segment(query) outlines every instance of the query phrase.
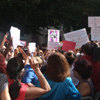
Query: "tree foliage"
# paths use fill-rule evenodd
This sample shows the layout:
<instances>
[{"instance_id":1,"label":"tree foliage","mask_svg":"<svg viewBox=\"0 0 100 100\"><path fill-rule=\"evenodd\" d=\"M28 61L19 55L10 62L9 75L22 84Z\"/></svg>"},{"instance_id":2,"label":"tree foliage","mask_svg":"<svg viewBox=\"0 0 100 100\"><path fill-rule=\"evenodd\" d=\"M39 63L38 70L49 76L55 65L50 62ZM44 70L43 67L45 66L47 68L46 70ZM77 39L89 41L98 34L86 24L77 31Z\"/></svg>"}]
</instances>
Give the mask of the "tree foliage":
<instances>
[{"instance_id":1,"label":"tree foliage","mask_svg":"<svg viewBox=\"0 0 100 100\"><path fill-rule=\"evenodd\" d=\"M89 33L88 22L88 16L99 16L100 14L99 10L100 6L100 0L0 0L0 31L2 31L4 32L9 30L11 25L19 28L23 34L28 34L33 33L31 34L38 33L41 26L42 29L46 28L44 27L50 28L48 27L53 26L57 29L60 29L62 26L64 32L68 32L72 30L78 30L76 29L86 28Z\"/></svg>"}]
</instances>

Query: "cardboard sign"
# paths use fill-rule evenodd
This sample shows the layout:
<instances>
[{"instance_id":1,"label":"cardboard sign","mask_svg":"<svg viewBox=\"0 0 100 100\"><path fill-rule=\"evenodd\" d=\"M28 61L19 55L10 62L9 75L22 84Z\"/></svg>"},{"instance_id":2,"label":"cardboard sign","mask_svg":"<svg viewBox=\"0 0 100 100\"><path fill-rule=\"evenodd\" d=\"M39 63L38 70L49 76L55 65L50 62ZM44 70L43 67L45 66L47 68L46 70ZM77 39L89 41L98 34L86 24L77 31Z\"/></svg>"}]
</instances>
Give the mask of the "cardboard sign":
<instances>
[{"instance_id":1,"label":"cardboard sign","mask_svg":"<svg viewBox=\"0 0 100 100\"><path fill-rule=\"evenodd\" d=\"M20 30L18 28L11 26L10 32L11 34L12 39L13 37L13 49L16 49L17 45L18 46L20 38Z\"/></svg>"},{"instance_id":2,"label":"cardboard sign","mask_svg":"<svg viewBox=\"0 0 100 100\"><path fill-rule=\"evenodd\" d=\"M69 50L73 50L74 51L75 50L76 42L67 41L63 41L63 45L62 50L64 50L68 52Z\"/></svg>"},{"instance_id":3,"label":"cardboard sign","mask_svg":"<svg viewBox=\"0 0 100 100\"><path fill-rule=\"evenodd\" d=\"M59 30L48 30L48 41L53 42L59 42L59 33L60 35Z\"/></svg>"},{"instance_id":4,"label":"cardboard sign","mask_svg":"<svg viewBox=\"0 0 100 100\"><path fill-rule=\"evenodd\" d=\"M89 42L89 41L85 27L84 29L82 29L75 31L64 34L64 36L65 40L69 41L76 42L76 46L75 49L78 48L79 48L84 44L88 42Z\"/></svg>"},{"instance_id":5,"label":"cardboard sign","mask_svg":"<svg viewBox=\"0 0 100 100\"><path fill-rule=\"evenodd\" d=\"M47 49L49 50L53 50L51 49L57 50L58 48L58 46L59 42L50 42L49 40L48 45Z\"/></svg>"},{"instance_id":6,"label":"cardboard sign","mask_svg":"<svg viewBox=\"0 0 100 100\"><path fill-rule=\"evenodd\" d=\"M37 43L29 43L29 51L31 52L35 52L36 44Z\"/></svg>"}]
</instances>

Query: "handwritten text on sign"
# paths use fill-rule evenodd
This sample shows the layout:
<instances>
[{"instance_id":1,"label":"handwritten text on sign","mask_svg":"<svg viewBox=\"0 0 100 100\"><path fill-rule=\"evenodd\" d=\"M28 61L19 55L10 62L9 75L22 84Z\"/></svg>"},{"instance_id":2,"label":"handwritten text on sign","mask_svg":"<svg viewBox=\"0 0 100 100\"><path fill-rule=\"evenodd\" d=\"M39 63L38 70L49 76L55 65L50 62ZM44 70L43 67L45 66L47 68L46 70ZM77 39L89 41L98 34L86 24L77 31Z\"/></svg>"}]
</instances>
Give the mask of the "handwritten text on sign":
<instances>
[{"instance_id":1,"label":"handwritten text on sign","mask_svg":"<svg viewBox=\"0 0 100 100\"><path fill-rule=\"evenodd\" d=\"M64 34L64 36L65 40L69 41L76 42L76 47L74 48L79 48L84 44L88 42L89 42L89 41L85 27L84 29L82 29L75 31Z\"/></svg>"},{"instance_id":2,"label":"handwritten text on sign","mask_svg":"<svg viewBox=\"0 0 100 100\"><path fill-rule=\"evenodd\" d=\"M49 40L48 45L48 50L53 50L51 49L57 50L58 48L58 46L59 42L50 42Z\"/></svg>"},{"instance_id":3,"label":"handwritten text on sign","mask_svg":"<svg viewBox=\"0 0 100 100\"><path fill-rule=\"evenodd\" d=\"M100 27L100 16L97 17L93 16L92 17L88 17L88 27Z\"/></svg>"},{"instance_id":4,"label":"handwritten text on sign","mask_svg":"<svg viewBox=\"0 0 100 100\"><path fill-rule=\"evenodd\" d=\"M16 49L17 45L18 46L20 38L20 30L18 28L11 26L10 32L11 34L12 39L13 37L13 49Z\"/></svg>"}]
</instances>

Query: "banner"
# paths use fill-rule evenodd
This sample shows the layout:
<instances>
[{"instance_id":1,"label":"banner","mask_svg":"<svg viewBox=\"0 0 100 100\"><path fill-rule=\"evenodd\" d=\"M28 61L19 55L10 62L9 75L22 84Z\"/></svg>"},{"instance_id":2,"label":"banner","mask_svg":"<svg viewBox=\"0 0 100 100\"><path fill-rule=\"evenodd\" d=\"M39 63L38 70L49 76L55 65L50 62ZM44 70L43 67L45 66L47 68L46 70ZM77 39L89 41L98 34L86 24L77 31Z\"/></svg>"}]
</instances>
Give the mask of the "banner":
<instances>
[{"instance_id":1,"label":"banner","mask_svg":"<svg viewBox=\"0 0 100 100\"><path fill-rule=\"evenodd\" d=\"M74 52L76 44L76 42L67 41L63 41L63 45L62 50L64 50L68 52L69 50L73 50L73 52Z\"/></svg>"},{"instance_id":2,"label":"banner","mask_svg":"<svg viewBox=\"0 0 100 100\"><path fill-rule=\"evenodd\" d=\"M20 30L18 28L11 26L10 32L11 34L12 39L13 37L13 49L16 49L17 45L18 46L20 38Z\"/></svg>"},{"instance_id":3,"label":"banner","mask_svg":"<svg viewBox=\"0 0 100 100\"><path fill-rule=\"evenodd\" d=\"M89 41L86 30L85 28L78 30L64 34L64 36L65 40L69 41L76 42L76 46L75 49L78 48L79 48L84 44L88 42L89 42Z\"/></svg>"}]
</instances>

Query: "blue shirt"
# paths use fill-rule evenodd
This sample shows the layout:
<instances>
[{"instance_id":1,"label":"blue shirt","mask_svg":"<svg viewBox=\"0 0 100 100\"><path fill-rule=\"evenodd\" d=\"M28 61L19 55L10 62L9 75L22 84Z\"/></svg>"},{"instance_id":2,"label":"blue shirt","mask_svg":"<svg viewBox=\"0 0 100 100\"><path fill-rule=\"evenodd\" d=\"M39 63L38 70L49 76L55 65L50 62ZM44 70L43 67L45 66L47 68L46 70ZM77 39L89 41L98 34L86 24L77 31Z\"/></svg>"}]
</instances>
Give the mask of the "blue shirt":
<instances>
[{"instance_id":1,"label":"blue shirt","mask_svg":"<svg viewBox=\"0 0 100 100\"><path fill-rule=\"evenodd\" d=\"M65 81L61 82L55 82L51 80L48 79L46 75L44 75L48 82L51 88L51 91L44 95L40 97L39 96L39 100L68 100L66 99L71 100L81 100L81 95L74 85L71 78L69 77L66 78ZM36 86L40 87L40 85L39 80L36 85Z\"/></svg>"},{"instance_id":2,"label":"blue shirt","mask_svg":"<svg viewBox=\"0 0 100 100\"><path fill-rule=\"evenodd\" d=\"M33 69L32 69L30 65L26 65L25 67L24 65L25 70L25 74L23 75L21 79L22 83L31 83L35 85L37 83L38 79L38 78L35 73Z\"/></svg>"}]
</instances>

